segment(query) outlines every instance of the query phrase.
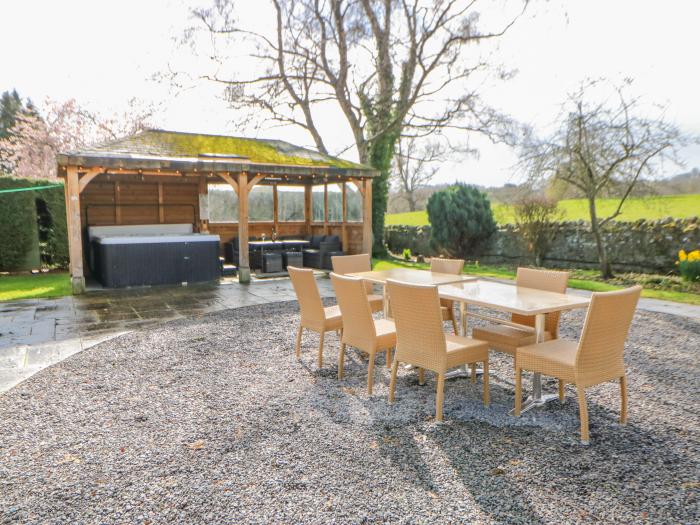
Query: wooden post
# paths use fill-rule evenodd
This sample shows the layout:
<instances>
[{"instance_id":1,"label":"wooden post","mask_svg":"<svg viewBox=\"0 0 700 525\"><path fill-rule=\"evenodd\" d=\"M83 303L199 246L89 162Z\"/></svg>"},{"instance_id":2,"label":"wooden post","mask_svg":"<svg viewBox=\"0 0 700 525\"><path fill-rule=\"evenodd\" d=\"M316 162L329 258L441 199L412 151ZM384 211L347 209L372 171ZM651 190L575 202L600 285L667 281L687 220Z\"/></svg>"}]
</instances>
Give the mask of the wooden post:
<instances>
[{"instance_id":1,"label":"wooden post","mask_svg":"<svg viewBox=\"0 0 700 525\"><path fill-rule=\"evenodd\" d=\"M310 236L312 232L311 226L313 209L312 211L312 184L307 184L304 189L305 190L304 197L305 226L306 234Z\"/></svg>"},{"instance_id":2,"label":"wooden post","mask_svg":"<svg viewBox=\"0 0 700 525\"><path fill-rule=\"evenodd\" d=\"M115 223L120 226L122 223L121 195L121 191L120 182L117 180L114 185L115 213Z\"/></svg>"},{"instance_id":3,"label":"wooden post","mask_svg":"<svg viewBox=\"0 0 700 525\"><path fill-rule=\"evenodd\" d=\"M164 203L164 198L163 183L158 181L158 207L159 223L165 223L165 210L163 205Z\"/></svg>"},{"instance_id":4,"label":"wooden post","mask_svg":"<svg viewBox=\"0 0 700 525\"><path fill-rule=\"evenodd\" d=\"M209 221L208 208L208 202L204 202L208 197L208 188L207 179L205 175L199 177L198 194L198 206L199 214L198 229L200 233L208 233L208 225ZM204 206L206 210L205 217L203 218L202 209Z\"/></svg>"},{"instance_id":5,"label":"wooden post","mask_svg":"<svg viewBox=\"0 0 700 525\"><path fill-rule=\"evenodd\" d=\"M250 282L249 252L248 243L248 177L247 173L243 172L238 175L238 196L239 200L238 207L238 231L239 253L239 263L238 268L239 282L245 284Z\"/></svg>"},{"instance_id":6,"label":"wooden post","mask_svg":"<svg viewBox=\"0 0 700 525\"><path fill-rule=\"evenodd\" d=\"M373 239L372 238L372 178L368 178L364 180L363 205L363 222L362 249L363 253L372 254Z\"/></svg>"},{"instance_id":7,"label":"wooden post","mask_svg":"<svg viewBox=\"0 0 700 525\"><path fill-rule=\"evenodd\" d=\"M324 235L329 235L329 227L328 220L329 216L328 211L328 185L326 182L324 185L324 230L323 228Z\"/></svg>"},{"instance_id":8,"label":"wooden post","mask_svg":"<svg viewBox=\"0 0 700 525\"><path fill-rule=\"evenodd\" d=\"M341 233L342 247L345 253L348 254L350 253L349 249L348 240L347 227L346 229L347 219L347 195L346 191L347 187L347 183L342 183L342 220Z\"/></svg>"},{"instance_id":9,"label":"wooden post","mask_svg":"<svg viewBox=\"0 0 700 525\"><path fill-rule=\"evenodd\" d=\"M73 293L78 294L84 293L85 289L85 281L83 269L83 252L81 220L79 179L77 167L68 167L66 176L64 189L66 198L66 206L71 282Z\"/></svg>"},{"instance_id":10,"label":"wooden post","mask_svg":"<svg viewBox=\"0 0 700 525\"><path fill-rule=\"evenodd\" d=\"M278 190L277 183L273 183L273 229L279 237L279 218L278 195Z\"/></svg>"}]
</instances>

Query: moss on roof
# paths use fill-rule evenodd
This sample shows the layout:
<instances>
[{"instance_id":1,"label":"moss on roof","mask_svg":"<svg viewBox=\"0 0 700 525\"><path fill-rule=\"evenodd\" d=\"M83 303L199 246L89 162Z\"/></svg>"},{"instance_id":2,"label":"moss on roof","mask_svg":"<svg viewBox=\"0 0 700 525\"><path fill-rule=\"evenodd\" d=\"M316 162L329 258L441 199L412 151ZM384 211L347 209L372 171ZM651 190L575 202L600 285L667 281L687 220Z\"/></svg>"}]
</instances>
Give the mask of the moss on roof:
<instances>
[{"instance_id":1,"label":"moss on roof","mask_svg":"<svg viewBox=\"0 0 700 525\"><path fill-rule=\"evenodd\" d=\"M253 139L238 137L177 132L154 129L149 129L132 136L97 146L86 151L76 153L93 155L106 152L174 157L224 156L241 157L255 163L267 164L327 167L349 169L372 169L371 167L323 154L282 141L265 139Z\"/></svg>"}]
</instances>

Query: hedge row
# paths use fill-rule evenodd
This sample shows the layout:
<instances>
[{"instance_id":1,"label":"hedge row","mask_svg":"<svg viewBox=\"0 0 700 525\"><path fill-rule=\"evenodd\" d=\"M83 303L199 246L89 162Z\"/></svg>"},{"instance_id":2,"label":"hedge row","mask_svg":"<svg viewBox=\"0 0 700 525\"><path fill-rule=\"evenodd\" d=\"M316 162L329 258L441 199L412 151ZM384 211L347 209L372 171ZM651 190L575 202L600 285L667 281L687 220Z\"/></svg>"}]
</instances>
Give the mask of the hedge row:
<instances>
[{"instance_id":1,"label":"hedge row","mask_svg":"<svg viewBox=\"0 0 700 525\"><path fill-rule=\"evenodd\" d=\"M41 256L41 265L52 267L67 267L69 261L64 193L62 185L41 190L4 193L0 193L0 271L24 270L34 266L37 258L34 254L38 251ZM57 183L54 181L21 179L0 175L0 190L43 186ZM48 213L45 228L46 241L39 246L39 228L37 220L37 199L44 202Z\"/></svg>"}]
</instances>

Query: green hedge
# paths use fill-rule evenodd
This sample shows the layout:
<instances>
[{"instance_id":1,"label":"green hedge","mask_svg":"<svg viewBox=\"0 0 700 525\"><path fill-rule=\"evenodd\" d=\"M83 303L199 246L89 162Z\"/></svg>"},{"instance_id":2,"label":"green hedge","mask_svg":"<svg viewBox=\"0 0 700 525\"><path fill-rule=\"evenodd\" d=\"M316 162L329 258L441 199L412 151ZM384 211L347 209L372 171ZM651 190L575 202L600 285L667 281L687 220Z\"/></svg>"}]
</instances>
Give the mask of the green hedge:
<instances>
[{"instance_id":1,"label":"green hedge","mask_svg":"<svg viewBox=\"0 0 700 525\"><path fill-rule=\"evenodd\" d=\"M0 193L0 271L26 270L36 268L38 263L55 268L67 267L69 258L68 253L65 205L63 186L59 186L40 190L5 193ZM41 186L56 184L56 181L22 179L4 176L0 176L0 190ZM41 199L46 204L50 225L46 233L46 242L39 246L39 228L37 222L37 199Z\"/></svg>"}]
</instances>

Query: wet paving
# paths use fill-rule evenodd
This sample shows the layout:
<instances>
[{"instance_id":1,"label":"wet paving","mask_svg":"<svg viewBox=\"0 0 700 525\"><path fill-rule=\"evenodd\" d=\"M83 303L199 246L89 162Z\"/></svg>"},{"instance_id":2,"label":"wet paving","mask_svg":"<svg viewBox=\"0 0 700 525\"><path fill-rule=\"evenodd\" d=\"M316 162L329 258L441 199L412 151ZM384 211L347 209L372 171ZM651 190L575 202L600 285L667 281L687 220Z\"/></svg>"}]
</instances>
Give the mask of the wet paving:
<instances>
[{"instance_id":1,"label":"wet paving","mask_svg":"<svg viewBox=\"0 0 700 525\"><path fill-rule=\"evenodd\" d=\"M183 286L166 286L91 291L83 295L49 299L24 300L0 303L0 392L5 391L43 368L103 341L124 333L174 319L200 316L210 312L272 302L296 300L290 279L259 280L244 286L233 280L225 280L219 283ZM322 296L333 296L328 277L320 276L316 279Z\"/></svg>"}]
</instances>

